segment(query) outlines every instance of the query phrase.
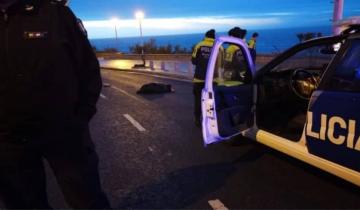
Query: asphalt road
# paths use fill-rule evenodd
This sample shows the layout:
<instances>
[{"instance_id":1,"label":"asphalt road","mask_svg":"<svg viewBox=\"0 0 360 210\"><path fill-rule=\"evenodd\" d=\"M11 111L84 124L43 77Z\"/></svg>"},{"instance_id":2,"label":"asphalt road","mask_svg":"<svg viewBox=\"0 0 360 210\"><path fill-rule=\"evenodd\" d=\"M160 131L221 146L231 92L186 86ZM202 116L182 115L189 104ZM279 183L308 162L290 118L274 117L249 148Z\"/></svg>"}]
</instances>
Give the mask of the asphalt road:
<instances>
[{"instance_id":1,"label":"asphalt road","mask_svg":"<svg viewBox=\"0 0 360 210\"><path fill-rule=\"evenodd\" d=\"M210 209L209 201L217 199L230 209L269 208L347 208L360 209L360 197L359 188L326 173L253 142L240 138L228 143L222 143L205 148L202 143L201 130L193 125L192 112L193 108L192 85L188 82L156 77L144 74L137 74L125 72L103 71L104 82L112 87L104 87L101 98L98 104L98 113L91 124L93 138L96 144L100 159L100 170L104 189L108 195L113 208L132 209L181 209L185 208L198 209ZM137 95L136 92L141 85L150 82L159 82L172 84L175 89L175 93L161 95L145 96ZM50 171L49 174L49 188L50 200L55 208L67 207ZM132 119L140 124L131 124Z\"/></svg>"}]
</instances>

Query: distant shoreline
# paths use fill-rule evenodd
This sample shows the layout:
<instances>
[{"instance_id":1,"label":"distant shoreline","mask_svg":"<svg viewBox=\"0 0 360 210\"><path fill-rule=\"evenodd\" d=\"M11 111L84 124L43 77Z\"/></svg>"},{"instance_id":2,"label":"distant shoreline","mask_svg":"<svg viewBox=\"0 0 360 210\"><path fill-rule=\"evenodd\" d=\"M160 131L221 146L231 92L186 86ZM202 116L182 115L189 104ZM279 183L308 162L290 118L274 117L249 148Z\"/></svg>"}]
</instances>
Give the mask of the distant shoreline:
<instances>
[{"instance_id":1,"label":"distant shoreline","mask_svg":"<svg viewBox=\"0 0 360 210\"><path fill-rule=\"evenodd\" d=\"M247 38L249 38L253 32L259 32L260 36L258 42L257 50L259 54L277 54L284 51L295 44L300 43L296 35L299 33L312 32L319 32L325 35L329 35L332 33L330 24L325 26L307 27L291 28L273 29L251 30L248 31ZM189 50L196 44L203 39L204 35L202 34L182 34L178 35L172 35L150 36L144 36L144 42L145 42L151 39L155 39L158 46L165 46L169 44L174 46L178 45ZM101 51L107 48L114 48L118 51L124 53L128 53L130 52L129 48L137 44L141 43L141 39L138 37L128 37L126 38L119 38L117 41L115 38L99 39L91 39L91 44ZM222 36L227 35L227 32L221 32L217 35Z\"/></svg>"},{"instance_id":2,"label":"distant shoreline","mask_svg":"<svg viewBox=\"0 0 360 210\"><path fill-rule=\"evenodd\" d=\"M303 27L285 28L287 27L282 28L262 29L253 29L247 30L251 32L254 31L263 31L280 30L299 29L319 28L329 28L331 31L332 27L331 25L322 25L320 26ZM203 35L203 33L190 33L186 34L178 34L160 35L145 35L144 38L164 37L177 36L199 35ZM126 36L122 37L119 37L119 39L130 39L134 38L138 39L140 37L138 36ZM113 37L109 37L105 38L90 38L90 40L104 40L113 39ZM227 33L227 31L219 31L216 33L222 35L222 34L226 35ZM249 32L247 35L250 36ZM306 32L305 30L304 32Z\"/></svg>"}]
</instances>

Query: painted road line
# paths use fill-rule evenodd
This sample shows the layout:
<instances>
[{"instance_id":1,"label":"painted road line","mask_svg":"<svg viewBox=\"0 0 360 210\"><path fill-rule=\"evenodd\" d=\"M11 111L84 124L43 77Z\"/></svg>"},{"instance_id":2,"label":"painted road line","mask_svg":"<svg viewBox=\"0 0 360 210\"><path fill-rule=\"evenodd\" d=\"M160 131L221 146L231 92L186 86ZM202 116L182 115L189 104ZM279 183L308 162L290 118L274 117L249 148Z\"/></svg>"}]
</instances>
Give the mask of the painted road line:
<instances>
[{"instance_id":1,"label":"painted road line","mask_svg":"<svg viewBox=\"0 0 360 210\"><path fill-rule=\"evenodd\" d=\"M118 91L131 98L146 105L147 105L147 103L135 96L131 94L126 91L119 88L115 86L112 86L110 87Z\"/></svg>"},{"instance_id":2,"label":"painted road line","mask_svg":"<svg viewBox=\"0 0 360 210\"><path fill-rule=\"evenodd\" d=\"M136 128L137 128L137 130L141 132L145 132L146 130L143 126L132 117L128 114L124 114L123 116Z\"/></svg>"},{"instance_id":3,"label":"painted road line","mask_svg":"<svg viewBox=\"0 0 360 210\"><path fill-rule=\"evenodd\" d=\"M105 95L101 94L100 93L100 97L106 100L108 99Z\"/></svg>"},{"instance_id":4,"label":"painted road line","mask_svg":"<svg viewBox=\"0 0 360 210\"><path fill-rule=\"evenodd\" d=\"M208 201L209 205L215 210L230 210L218 199L214 200L212 200Z\"/></svg>"},{"instance_id":5,"label":"painted road line","mask_svg":"<svg viewBox=\"0 0 360 210\"><path fill-rule=\"evenodd\" d=\"M154 152L154 149L152 147L148 147L148 148L150 152Z\"/></svg>"},{"instance_id":6,"label":"painted road line","mask_svg":"<svg viewBox=\"0 0 360 210\"><path fill-rule=\"evenodd\" d=\"M111 84L107 83L103 83L103 87L109 88L110 86L111 88Z\"/></svg>"}]
</instances>

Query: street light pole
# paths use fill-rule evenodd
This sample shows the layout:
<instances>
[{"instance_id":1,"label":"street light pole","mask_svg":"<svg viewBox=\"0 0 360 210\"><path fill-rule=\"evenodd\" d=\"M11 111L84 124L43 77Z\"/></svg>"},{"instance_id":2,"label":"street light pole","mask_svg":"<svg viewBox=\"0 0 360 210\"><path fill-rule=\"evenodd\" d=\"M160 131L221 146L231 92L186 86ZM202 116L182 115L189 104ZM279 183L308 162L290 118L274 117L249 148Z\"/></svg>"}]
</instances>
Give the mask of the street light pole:
<instances>
[{"instance_id":1,"label":"street light pole","mask_svg":"<svg viewBox=\"0 0 360 210\"><path fill-rule=\"evenodd\" d=\"M338 27L338 22L343 18L344 0L334 0L334 6L333 23L333 34L335 35L339 35L341 33L341 29L339 25Z\"/></svg>"},{"instance_id":2,"label":"street light pole","mask_svg":"<svg viewBox=\"0 0 360 210\"><path fill-rule=\"evenodd\" d=\"M110 22L112 22L110 23L114 26L115 36L115 46L116 44L115 48L118 49L117 46L118 48L117 44L118 46L118 29L117 24L118 26L119 22L118 18L114 17L116 18L112 18Z\"/></svg>"},{"instance_id":3,"label":"street light pole","mask_svg":"<svg viewBox=\"0 0 360 210\"><path fill-rule=\"evenodd\" d=\"M144 15L145 16L143 11L137 11L135 14L136 19L138 19L139 23L140 36L141 40L141 55L142 63L143 61L142 67L145 67L146 63L145 61L144 48L143 32L142 27L142 20L144 19Z\"/></svg>"},{"instance_id":4,"label":"street light pole","mask_svg":"<svg viewBox=\"0 0 360 210\"><path fill-rule=\"evenodd\" d=\"M115 23L115 36L116 42L118 39L118 34L117 29L117 25Z\"/></svg>"},{"instance_id":5,"label":"street light pole","mask_svg":"<svg viewBox=\"0 0 360 210\"><path fill-rule=\"evenodd\" d=\"M144 67L145 65L144 50L144 43L143 36L142 25L142 21L140 18L139 21L140 34L141 42L141 55L143 63Z\"/></svg>"}]
</instances>

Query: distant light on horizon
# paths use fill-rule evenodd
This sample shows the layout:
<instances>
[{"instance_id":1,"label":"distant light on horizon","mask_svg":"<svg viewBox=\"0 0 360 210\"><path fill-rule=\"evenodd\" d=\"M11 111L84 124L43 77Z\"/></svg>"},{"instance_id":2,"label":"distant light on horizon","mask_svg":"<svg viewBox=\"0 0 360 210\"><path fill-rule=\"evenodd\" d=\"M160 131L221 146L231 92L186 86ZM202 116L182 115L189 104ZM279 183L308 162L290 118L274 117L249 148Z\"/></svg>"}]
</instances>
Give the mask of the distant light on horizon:
<instances>
[{"instance_id":1,"label":"distant light on horizon","mask_svg":"<svg viewBox=\"0 0 360 210\"><path fill-rule=\"evenodd\" d=\"M120 21L119 18L115 17L114 17L110 19L110 23L113 25L119 25Z\"/></svg>"},{"instance_id":2,"label":"distant light on horizon","mask_svg":"<svg viewBox=\"0 0 360 210\"><path fill-rule=\"evenodd\" d=\"M210 28L214 28L219 31L223 31L235 26L243 27L248 29L255 28L261 28L263 27L268 28L272 26L275 27L282 23L282 19L275 17L253 18L247 18L219 16L209 16L207 17L193 17L187 18L183 17L175 18L151 18L143 20L143 28L145 28L147 33L143 35L165 35L203 32L204 31ZM119 33L121 37L137 36L138 30L138 22L134 19L112 19L110 20L84 21L85 26L89 32L90 38L107 38L112 37L113 32L112 31L115 22L119 29ZM143 14L139 14L135 18L144 18Z\"/></svg>"},{"instance_id":3,"label":"distant light on horizon","mask_svg":"<svg viewBox=\"0 0 360 210\"><path fill-rule=\"evenodd\" d=\"M135 18L139 20L140 20L144 19L145 15L145 13L141 10L139 10L135 12Z\"/></svg>"}]
</instances>

